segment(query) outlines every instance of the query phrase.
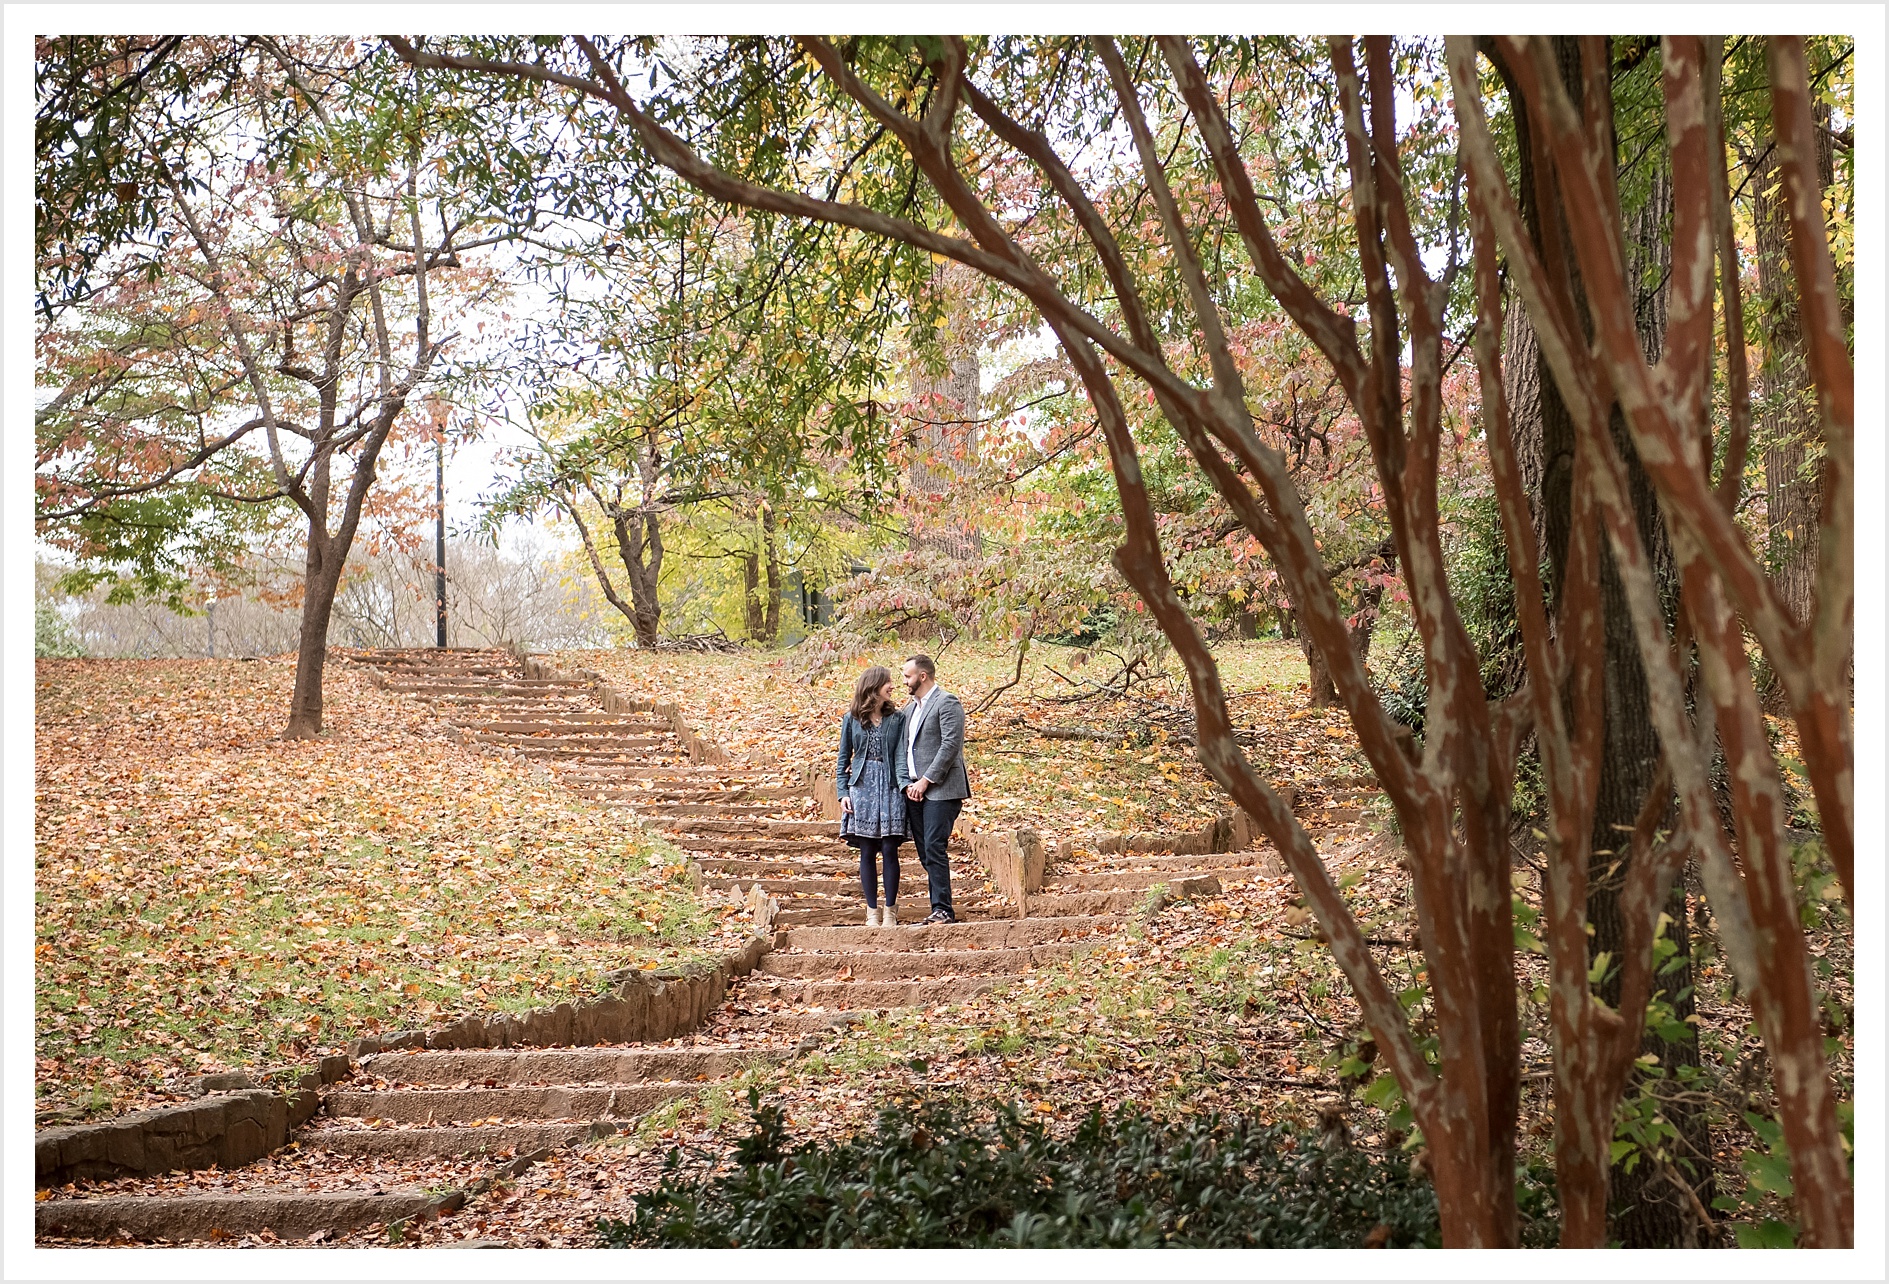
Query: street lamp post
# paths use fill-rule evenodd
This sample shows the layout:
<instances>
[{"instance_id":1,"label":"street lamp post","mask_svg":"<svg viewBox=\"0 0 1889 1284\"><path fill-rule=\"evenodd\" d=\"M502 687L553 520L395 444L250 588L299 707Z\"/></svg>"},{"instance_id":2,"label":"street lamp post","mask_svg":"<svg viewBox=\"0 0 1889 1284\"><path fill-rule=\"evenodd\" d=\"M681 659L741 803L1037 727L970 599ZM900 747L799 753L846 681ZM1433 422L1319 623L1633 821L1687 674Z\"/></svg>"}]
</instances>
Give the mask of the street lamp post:
<instances>
[{"instance_id":1,"label":"street lamp post","mask_svg":"<svg viewBox=\"0 0 1889 1284\"><path fill-rule=\"evenodd\" d=\"M436 439L436 647L443 649L447 646L446 556L446 531L444 501L444 436L442 431Z\"/></svg>"}]
</instances>

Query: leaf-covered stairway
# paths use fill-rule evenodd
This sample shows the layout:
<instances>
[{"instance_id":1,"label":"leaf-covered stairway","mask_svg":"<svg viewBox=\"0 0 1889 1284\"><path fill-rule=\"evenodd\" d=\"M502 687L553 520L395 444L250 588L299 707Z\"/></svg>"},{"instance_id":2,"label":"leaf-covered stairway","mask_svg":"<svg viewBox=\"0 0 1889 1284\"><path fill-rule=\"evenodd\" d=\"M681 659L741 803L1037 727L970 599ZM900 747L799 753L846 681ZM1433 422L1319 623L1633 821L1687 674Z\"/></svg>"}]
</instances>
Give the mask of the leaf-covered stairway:
<instances>
[{"instance_id":1,"label":"leaf-covered stairway","mask_svg":"<svg viewBox=\"0 0 1889 1284\"><path fill-rule=\"evenodd\" d=\"M972 864L967 837L954 838L952 859L959 923L932 927L905 925L925 914L924 877L908 846L901 926L866 929L854 855L817 800L819 767L792 770L735 762L691 730L677 711L609 688L594 674L568 675L502 651L413 649L354 653L387 688L423 701L485 750L539 762L571 790L623 809L681 849L704 898L739 900L754 912L769 945L758 966L698 1028L651 1045L471 1047L353 1045L354 1057L313 1085L320 1107L295 1133L290 1149L207 1182L201 1175L99 1183L41 1193L38 1221L41 1240L320 1239L371 1225L475 1211L486 1188L556 1149L611 1134L668 1101L753 1066L792 1055L862 1013L953 1004L1094 947L1157 894L1213 895L1223 881L1261 874L1267 855L1257 850L1191 855L1147 851L1061 858L1027 897L999 895ZM361 1176L337 1187L335 1173Z\"/></svg>"}]
</instances>

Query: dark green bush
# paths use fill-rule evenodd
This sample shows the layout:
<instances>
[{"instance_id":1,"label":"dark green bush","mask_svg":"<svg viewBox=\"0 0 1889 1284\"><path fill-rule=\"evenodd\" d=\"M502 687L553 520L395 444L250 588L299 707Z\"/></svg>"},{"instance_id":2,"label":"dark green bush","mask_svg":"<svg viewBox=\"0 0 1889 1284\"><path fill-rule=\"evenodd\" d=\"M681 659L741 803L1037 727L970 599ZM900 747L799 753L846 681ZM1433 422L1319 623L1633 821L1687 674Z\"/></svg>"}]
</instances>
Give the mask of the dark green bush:
<instances>
[{"instance_id":1,"label":"dark green bush","mask_svg":"<svg viewBox=\"0 0 1889 1284\"><path fill-rule=\"evenodd\" d=\"M1315 1135L1282 1124L1257 1125L1236 1117L1162 1123L1129 1106L1108 1115L1094 1108L1072 1136L1057 1138L1040 1122L1006 1106L990 1122L966 1122L959 1107L938 1099L896 1101L882 1109L875 1126L843 1141L794 1140L778 1108L755 1104L753 1132L739 1144L735 1169L699 1179L683 1176L683 1154L672 1150L659 1188L638 1196L632 1221L599 1221L604 1241L616 1247L1357 1247L1370 1239L1396 1247L1438 1243L1435 1195L1401 1154L1341 1146L1327 1151Z\"/></svg>"}]
</instances>

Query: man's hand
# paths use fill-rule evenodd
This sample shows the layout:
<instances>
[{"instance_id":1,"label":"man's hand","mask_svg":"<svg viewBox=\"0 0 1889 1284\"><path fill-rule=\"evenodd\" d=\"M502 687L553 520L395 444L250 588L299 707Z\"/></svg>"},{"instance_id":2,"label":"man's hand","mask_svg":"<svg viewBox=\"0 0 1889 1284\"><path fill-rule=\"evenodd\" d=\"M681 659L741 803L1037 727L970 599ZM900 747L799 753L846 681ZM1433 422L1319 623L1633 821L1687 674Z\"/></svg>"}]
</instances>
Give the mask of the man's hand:
<instances>
[{"instance_id":1,"label":"man's hand","mask_svg":"<svg viewBox=\"0 0 1889 1284\"><path fill-rule=\"evenodd\" d=\"M852 815L854 810L850 797L840 799L840 806L843 814Z\"/></svg>"},{"instance_id":2,"label":"man's hand","mask_svg":"<svg viewBox=\"0 0 1889 1284\"><path fill-rule=\"evenodd\" d=\"M912 801L923 801L930 782L927 778L921 777L906 789L906 796Z\"/></svg>"}]
</instances>

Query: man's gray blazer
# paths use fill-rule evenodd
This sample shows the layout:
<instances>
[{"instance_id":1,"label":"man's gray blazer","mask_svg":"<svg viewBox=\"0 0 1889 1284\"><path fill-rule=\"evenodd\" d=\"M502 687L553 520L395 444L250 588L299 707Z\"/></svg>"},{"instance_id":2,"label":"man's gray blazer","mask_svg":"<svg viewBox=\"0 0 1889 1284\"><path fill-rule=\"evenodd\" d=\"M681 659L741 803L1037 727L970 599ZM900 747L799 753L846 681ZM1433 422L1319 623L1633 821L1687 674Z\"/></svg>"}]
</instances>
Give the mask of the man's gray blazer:
<instances>
[{"instance_id":1,"label":"man's gray blazer","mask_svg":"<svg viewBox=\"0 0 1889 1284\"><path fill-rule=\"evenodd\" d=\"M919 720L913 735L908 771L913 781L922 777L930 781L925 798L945 801L970 797L970 787L963 755L965 713L957 697L937 687L917 715ZM905 716L913 716L908 705Z\"/></svg>"}]
</instances>

